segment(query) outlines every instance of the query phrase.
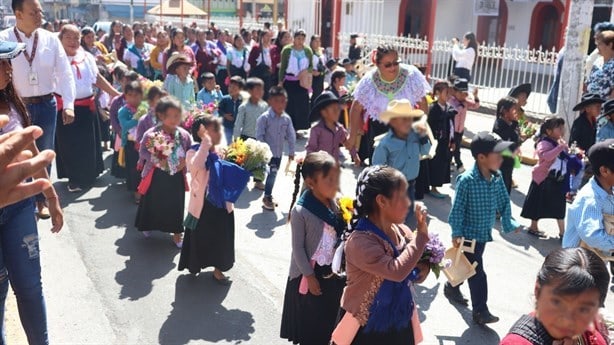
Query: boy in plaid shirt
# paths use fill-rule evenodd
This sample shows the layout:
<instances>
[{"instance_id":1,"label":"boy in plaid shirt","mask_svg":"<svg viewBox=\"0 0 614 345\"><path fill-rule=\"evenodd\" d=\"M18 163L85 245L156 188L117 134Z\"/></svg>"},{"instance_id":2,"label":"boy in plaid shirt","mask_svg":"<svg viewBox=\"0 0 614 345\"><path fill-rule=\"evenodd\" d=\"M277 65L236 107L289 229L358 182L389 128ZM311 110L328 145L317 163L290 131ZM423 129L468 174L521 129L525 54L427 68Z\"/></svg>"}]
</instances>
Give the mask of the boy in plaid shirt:
<instances>
[{"instance_id":1,"label":"boy in plaid shirt","mask_svg":"<svg viewBox=\"0 0 614 345\"><path fill-rule=\"evenodd\" d=\"M487 279L482 259L486 243L492 241L492 229L495 223L497 213L501 214L501 223L504 232L520 231L522 227L511 217L511 209L509 196L499 170L503 159L501 153L514 143L504 141L496 134L485 132L481 132L476 135L471 144L471 152L476 161L474 168L457 177L455 196L449 219L452 230L453 245L458 248L461 244L461 238L476 241L474 253L463 253L470 262L477 262L476 274L468 279L473 310L473 321L478 324L484 324L498 322L499 318L491 314L487 305L488 294ZM450 301L468 306L468 302L460 291L460 286L453 287L447 282L443 292Z\"/></svg>"}]
</instances>

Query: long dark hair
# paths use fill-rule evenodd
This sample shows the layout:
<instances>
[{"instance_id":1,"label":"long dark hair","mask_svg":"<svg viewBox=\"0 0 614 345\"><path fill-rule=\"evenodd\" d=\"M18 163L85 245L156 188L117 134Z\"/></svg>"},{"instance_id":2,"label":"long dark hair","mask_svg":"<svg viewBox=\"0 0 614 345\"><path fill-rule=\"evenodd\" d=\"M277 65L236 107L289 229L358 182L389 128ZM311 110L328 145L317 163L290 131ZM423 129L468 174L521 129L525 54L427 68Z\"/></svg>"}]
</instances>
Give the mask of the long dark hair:
<instances>
[{"instance_id":1,"label":"long dark hair","mask_svg":"<svg viewBox=\"0 0 614 345\"><path fill-rule=\"evenodd\" d=\"M301 187L301 176L303 179L314 178L320 172L325 178L334 169L338 169L339 167L337 162L334 157L327 152L321 151L307 154L303 162L297 165L294 182L294 190L290 208L291 211L297 199L297 197ZM290 220L290 216L289 214L288 220Z\"/></svg>"},{"instance_id":2,"label":"long dark hair","mask_svg":"<svg viewBox=\"0 0 614 345\"><path fill-rule=\"evenodd\" d=\"M4 90L0 90L0 99L6 102L10 105L12 104L19 115L20 115L21 119L22 126L25 127L32 125L31 118L23 101L18 95L16 91L12 79L7 85ZM7 63L11 64L10 59Z\"/></svg>"},{"instance_id":3,"label":"long dark hair","mask_svg":"<svg viewBox=\"0 0 614 345\"><path fill-rule=\"evenodd\" d=\"M277 46L279 51L280 51L284 48L282 45L281 41L283 37L287 34L289 34L289 32L284 30L279 32L275 41L275 45Z\"/></svg>"},{"instance_id":4,"label":"long dark hair","mask_svg":"<svg viewBox=\"0 0 614 345\"><path fill-rule=\"evenodd\" d=\"M478 45L477 41L476 36L473 32L467 32L463 37L469 41L467 47L465 48L473 48L475 52L475 53L477 57L478 49Z\"/></svg>"},{"instance_id":5,"label":"long dark hair","mask_svg":"<svg viewBox=\"0 0 614 345\"><path fill-rule=\"evenodd\" d=\"M86 35L93 34L95 35L94 29L88 26L81 29L81 38L80 43L84 50L88 52L92 53L89 47L88 48L85 44L84 38Z\"/></svg>"},{"instance_id":6,"label":"long dark hair","mask_svg":"<svg viewBox=\"0 0 614 345\"><path fill-rule=\"evenodd\" d=\"M498 101L497 106L496 115L497 117L501 117L504 113L505 112L516 106L518 103L517 99L509 96L506 96Z\"/></svg>"},{"instance_id":7,"label":"long dark hair","mask_svg":"<svg viewBox=\"0 0 614 345\"><path fill-rule=\"evenodd\" d=\"M167 56L170 58L173 52L178 51L178 47L176 46L174 42L174 38L179 34L184 34L185 37L184 33L180 28L174 27L170 29L170 37L169 35L170 41L170 45L167 51Z\"/></svg>"},{"instance_id":8,"label":"long dark hair","mask_svg":"<svg viewBox=\"0 0 614 345\"><path fill-rule=\"evenodd\" d=\"M558 249L550 253L546 258L537 276L537 282L541 288L545 286L552 286L554 294L567 295L576 295L589 290L594 290L598 291L600 300L600 305L603 305L607 294L610 281L610 276L603 260L590 250L583 248L569 248L565 249ZM539 294L539 288L536 293Z\"/></svg>"},{"instance_id":9,"label":"long dark hair","mask_svg":"<svg viewBox=\"0 0 614 345\"><path fill-rule=\"evenodd\" d=\"M535 137L536 145L547 136L547 131L560 127L565 125L565 121L562 117L556 116L550 116L546 117L538 132L536 133Z\"/></svg>"},{"instance_id":10,"label":"long dark hair","mask_svg":"<svg viewBox=\"0 0 614 345\"><path fill-rule=\"evenodd\" d=\"M406 179L402 173L396 169L386 166L372 166L363 170L359 176L356 189L355 209L357 218L366 217L378 211L376 204L376 196L383 195L388 198L392 198L396 191L400 190L403 185L407 183Z\"/></svg>"}]
</instances>

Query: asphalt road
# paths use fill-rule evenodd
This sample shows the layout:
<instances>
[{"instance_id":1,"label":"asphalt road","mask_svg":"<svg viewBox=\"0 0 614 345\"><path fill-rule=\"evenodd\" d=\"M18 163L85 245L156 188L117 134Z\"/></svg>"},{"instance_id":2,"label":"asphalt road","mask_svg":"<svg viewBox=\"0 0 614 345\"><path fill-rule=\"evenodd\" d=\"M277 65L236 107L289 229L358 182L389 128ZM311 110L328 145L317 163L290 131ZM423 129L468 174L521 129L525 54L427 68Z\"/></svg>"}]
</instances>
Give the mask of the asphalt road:
<instances>
[{"instance_id":1,"label":"asphalt road","mask_svg":"<svg viewBox=\"0 0 614 345\"><path fill-rule=\"evenodd\" d=\"M123 184L106 173L91 190L81 194L68 194L65 182L55 183L65 207L66 226L59 235L51 235L47 222L41 222L41 254L51 342L57 344L288 344L277 337L290 256L290 231L286 221L293 185L293 178L279 174L274 194L281 206L276 212L264 212L261 207L261 191L246 190L236 205L236 266L228 273L234 282L231 287L221 287L213 282L210 271L195 277L176 270L180 251L174 247L169 236L161 234L145 239L133 226L136 207ZM552 238L540 240L525 234L502 235L494 229L494 242L487 245L485 256L485 268L488 275L491 311L502 320L488 328L472 325L470 309L451 306L443 295L444 276L437 280L431 275L424 284L418 287L416 297L425 338L424 344L455 344L490 345L497 344L518 317L532 310L535 276L546 254L559 245L555 221L544 221L541 226ZM439 233L446 242L450 243L450 230L447 221L451 199L437 200L427 196L425 200L431 214L430 231ZM525 166L514 173L520 187L512 193L513 214L518 217L530 180L530 168ZM344 168L341 191L349 195L353 194L356 171ZM482 125L493 118L471 115L470 120ZM463 151L465 166L473 166L468 151ZM611 308L614 304L614 294L610 293L605 305ZM449 185L441 191L453 196L453 189ZM466 285L462 290L468 295Z\"/></svg>"}]
</instances>

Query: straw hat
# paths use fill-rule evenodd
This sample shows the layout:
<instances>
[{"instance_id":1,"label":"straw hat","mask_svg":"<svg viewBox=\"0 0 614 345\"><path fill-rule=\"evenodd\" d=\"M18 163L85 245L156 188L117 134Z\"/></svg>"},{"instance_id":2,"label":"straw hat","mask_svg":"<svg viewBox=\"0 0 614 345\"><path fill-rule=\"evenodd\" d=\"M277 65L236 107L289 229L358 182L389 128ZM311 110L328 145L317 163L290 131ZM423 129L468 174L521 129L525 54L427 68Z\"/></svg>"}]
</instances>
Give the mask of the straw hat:
<instances>
[{"instance_id":1,"label":"straw hat","mask_svg":"<svg viewBox=\"0 0 614 345\"><path fill-rule=\"evenodd\" d=\"M167 63L166 68L167 66L167 72L170 74L174 74L175 70L179 65L184 64L190 65L193 63L192 62L189 57L183 54L176 52L174 52L168 60Z\"/></svg>"},{"instance_id":2,"label":"straw hat","mask_svg":"<svg viewBox=\"0 0 614 345\"><path fill-rule=\"evenodd\" d=\"M405 99L399 100L392 100L388 105L386 110L380 116L380 120L384 122L384 123L388 123L391 119L396 118L403 118L403 117L416 119L421 118L424 114L423 110L413 108L409 100Z\"/></svg>"}]
</instances>

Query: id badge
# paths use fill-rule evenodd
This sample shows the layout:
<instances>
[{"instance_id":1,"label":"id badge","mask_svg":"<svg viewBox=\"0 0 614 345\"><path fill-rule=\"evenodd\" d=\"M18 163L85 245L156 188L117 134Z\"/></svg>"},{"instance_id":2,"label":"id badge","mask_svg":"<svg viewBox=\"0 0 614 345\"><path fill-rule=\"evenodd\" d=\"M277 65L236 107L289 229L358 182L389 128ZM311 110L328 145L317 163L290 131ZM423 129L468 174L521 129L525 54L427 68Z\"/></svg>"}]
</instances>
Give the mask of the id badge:
<instances>
[{"instance_id":1,"label":"id badge","mask_svg":"<svg viewBox=\"0 0 614 345\"><path fill-rule=\"evenodd\" d=\"M30 86L31 85L37 85L39 84L38 75L36 72L30 72L28 76Z\"/></svg>"}]
</instances>

